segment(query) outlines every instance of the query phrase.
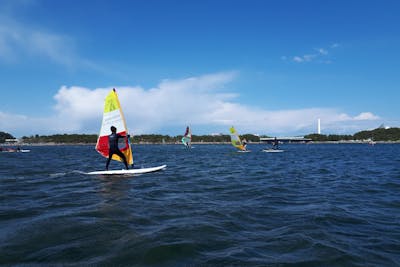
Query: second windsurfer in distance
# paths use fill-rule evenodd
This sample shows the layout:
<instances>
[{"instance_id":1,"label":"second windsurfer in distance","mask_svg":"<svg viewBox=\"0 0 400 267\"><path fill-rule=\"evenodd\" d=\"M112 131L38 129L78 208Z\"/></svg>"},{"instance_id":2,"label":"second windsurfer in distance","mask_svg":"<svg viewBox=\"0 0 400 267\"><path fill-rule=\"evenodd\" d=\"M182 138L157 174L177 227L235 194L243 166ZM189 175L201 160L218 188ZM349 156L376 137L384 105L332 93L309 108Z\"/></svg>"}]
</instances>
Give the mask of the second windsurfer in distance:
<instances>
[{"instance_id":1,"label":"second windsurfer in distance","mask_svg":"<svg viewBox=\"0 0 400 267\"><path fill-rule=\"evenodd\" d=\"M116 127L112 126L110 127L112 133L109 136L109 154L106 165L106 170L108 170L108 167L113 155L115 154L122 158L123 161L127 170L128 170L128 166L127 161L125 156L120 150L118 146L118 139L120 138L124 138L127 136L123 136L119 134L117 134L117 130ZM126 137L129 138L129 136Z\"/></svg>"},{"instance_id":2,"label":"second windsurfer in distance","mask_svg":"<svg viewBox=\"0 0 400 267\"><path fill-rule=\"evenodd\" d=\"M247 149L247 140L245 139L244 138L242 142L243 148L243 150L246 151Z\"/></svg>"},{"instance_id":3,"label":"second windsurfer in distance","mask_svg":"<svg viewBox=\"0 0 400 267\"><path fill-rule=\"evenodd\" d=\"M273 143L273 145L272 149L277 150L279 149L279 142L275 136Z\"/></svg>"}]
</instances>

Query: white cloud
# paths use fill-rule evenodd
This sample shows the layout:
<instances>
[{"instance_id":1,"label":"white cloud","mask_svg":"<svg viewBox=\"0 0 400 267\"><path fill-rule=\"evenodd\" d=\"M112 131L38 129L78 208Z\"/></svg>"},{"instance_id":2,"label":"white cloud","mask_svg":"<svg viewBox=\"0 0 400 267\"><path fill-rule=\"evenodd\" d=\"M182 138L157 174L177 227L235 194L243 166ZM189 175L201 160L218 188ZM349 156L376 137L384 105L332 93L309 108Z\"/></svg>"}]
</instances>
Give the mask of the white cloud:
<instances>
[{"instance_id":1,"label":"white cloud","mask_svg":"<svg viewBox=\"0 0 400 267\"><path fill-rule=\"evenodd\" d=\"M304 61L304 59L303 58L298 56L294 56L293 59L293 61L298 62L299 62L299 63Z\"/></svg>"},{"instance_id":2,"label":"white cloud","mask_svg":"<svg viewBox=\"0 0 400 267\"><path fill-rule=\"evenodd\" d=\"M293 61L300 63L303 62L310 62L314 60L314 59L318 57L318 55L314 54L305 54L307 55L299 56L295 56L293 57Z\"/></svg>"},{"instance_id":3,"label":"white cloud","mask_svg":"<svg viewBox=\"0 0 400 267\"><path fill-rule=\"evenodd\" d=\"M36 57L43 57L59 64L70 66L73 62L77 60L75 51L74 50L74 43L71 38L63 35L48 32L43 30L31 28L29 25L23 25L14 20L4 16L0 16L0 59L7 61L15 61L23 58L27 56Z\"/></svg>"},{"instance_id":4,"label":"white cloud","mask_svg":"<svg viewBox=\"0 0 400 267\"><path fill-rule=\"evenodd\" d=\"M316 132L317 119L321 118L323 132L332 133L344 133L376 127L380 124L379 117L369 112L363 112L356 116L352 116L334 109L322 108L315 108L272 111L264 108L245 105L240 103L236 94L230 93L226 87L238 74L234 72L225 72L178 80L164 80L157 87L146 89L138 86L134 87L116 87L127 121L128 126L132 134L152 133L159 132L163 129L182 128L189 123L198 130L198 134L208 134L200 129L213 129L212 132L227 132L230 125L235 125L240 133L291 134L304 134ZM54 97L54 114L44 118L32 118L28 116L0 113L0 127L12 133L16 132L22 135L57 133L98 133L100 126L104 99L112 87L93 89L75 86L70 87L62 86ZM175 132L163 132L167 134L179 134Z\"/></svg>"},{"instance_id":5,"label":"white cloud","mask_svg":"<svg viewBox=\"0 0 400 267\"><path fill-rule=\"evenodd\" d=\"M320 48L316 50L322 55L327 55L328 53L328 51L326 49Z\"/></svg>"},{"instance_id":6,"label":"white cloud","mask_svg":"<svg viewBox=\"0 0 400 267\"><path fill-rule=\"evenodd\" d=\"M25 33L25 38L24 43L29 44L27 50L34 54L42 55L57 63L69 66L72 66L73 62L78 60L75 55L73 41L68 37L60 35L43 32L32 31L32 32Z\"/></svg>"},{"instance_id":7,"label":"white cloud","mask_svg":"<svg viewBox=\"0 0 400 267\"><path fill-rule=\"evenodd\" d=\"M103 73L121 76L125 75L99 65L90 60L81 57L77 50L77 44L75 39L67 35L54 32L38 25L24 23L16 20L13 11L23 7L31 5L31 1L8 1L9 8L2 8L0 4L0 63L4 62L9 63L18 63L27 59L43 59L60 65L65 67L77 69L77 68L88 69Z\"/></svg>"},{"instance_id":8,"label":"white cloud","mask_svg":"<svg viewBox=\"0 0 400 267\"><path fill-rule=\"evenodd\" d=\"M303 58L305 61L310 61L317 57L318 56L314 54L310 54L308 55L304 55Z\"/></svg>"},{"instance_id":9,"label":"white cloud","mask_svg":"<svg viewBox=\"0 0 400 267\"><path fill-rule=\"evenodd\" d=\"M375 120L380 119L379 117L375 115L370 112L365 112L361 113L357 116L354 117L354 120Z\"/></svg>"},{"instance_id":10,"label":"white cloud","mask_svg":"<svg viewBox=\"0 0 400 267\"><path fill-rule=\"evenodd\" d=\"M0 111L0 128L3 129L9 129L14 130L12 129L22 128L28 119L28 117L23 115L11 114L3 112Z\"/></svg>"},{"instance_id":11,"label":"white cloud","mask_svg":"<svg viewBox=\"0 0 400 267\"><path fill-rule=\"evenodd\" d=\"M43 134L50 133L60 133L66 128L68 124L61 120L58 120L55 116L43 117L45 118L30 117L26 115L17 114L13 114L0 111L0 130L13 134L15 137L19 137L25 135Z\"/></svg>"},{"instance_id":12,"label":"white cloud","mask_svg":"<svg viewBox=\"0 0 400 267\"><path fill-rule=\"evenodd\" d=\"M315 61L319 63L329 64L333 62L326 57L330 58L329 57L329 49L324 48L317 48L319 49L314 49L317 53L310 54L298 55L292 57L292 61L298 63L311 62ZM339 46L339 45L335 43L336 44L330 45L330 49L333 49ZM286 56L284 56L280 58L283 60L286 60Z\"/></svg>"},{"instance_id":13,"label":"white cloud","mask_svg":"<svg viewBox=\"0 0 400 267\"><path fill-rule=\"evenodd\" d=\"M57 64L62 67L75 70L80 69L95 71L105 75L109 75L126 79L128 75L127 74L101 64L98 64L94 61L83 57L79 54L76 40L68 35L50 31L37 25L28 25L15 20L12 15L6 13L2 14L0 8L0 63L4 63L13 64L22 62L30 59L39 60L43 60Z\"/></svg>"}]
</instances>

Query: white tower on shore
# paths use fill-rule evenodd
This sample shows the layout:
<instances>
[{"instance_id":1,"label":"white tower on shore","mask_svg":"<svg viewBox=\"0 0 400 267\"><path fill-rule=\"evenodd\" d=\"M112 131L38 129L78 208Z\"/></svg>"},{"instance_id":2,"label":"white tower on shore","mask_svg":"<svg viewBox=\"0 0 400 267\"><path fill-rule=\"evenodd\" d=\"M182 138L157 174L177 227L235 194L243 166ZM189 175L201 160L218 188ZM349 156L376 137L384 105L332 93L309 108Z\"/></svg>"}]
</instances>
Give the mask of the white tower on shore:
<instances>
[{"instance_id":1,"label":"white tower on shore","mask_svg":"<svg viewBox=\"0 0 400 267\"><path fill-rule=\"evenodd\" d=\"M321 129L320 118L318 118L318 125L317 130L318 134L321 134Z\"/></svg>"}]
</instances>

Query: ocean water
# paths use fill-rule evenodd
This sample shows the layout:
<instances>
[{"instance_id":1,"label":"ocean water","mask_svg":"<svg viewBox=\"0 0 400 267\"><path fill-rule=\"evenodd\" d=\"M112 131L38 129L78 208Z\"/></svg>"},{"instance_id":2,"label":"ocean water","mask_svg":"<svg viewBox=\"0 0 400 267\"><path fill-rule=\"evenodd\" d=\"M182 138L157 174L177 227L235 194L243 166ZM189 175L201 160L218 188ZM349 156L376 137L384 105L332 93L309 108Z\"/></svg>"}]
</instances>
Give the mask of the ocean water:
<instances>
[{"instance_id":1,"label":"ocean water","mask_svg":"<svg viewBox=\"0 0 400 267\"><path fill-rule=\"evenodd\" d=\"M135 167L147 167L168 164L164 171L131 177L121 176L88 176L86 172L104 169L105 161L91 146L33 146L30 153L0 153L0 265L75 266L87 265L120 266L400 266L400 144L378 144L374 146L363 144L335 144L283 145L284 153L260 153L263 146L249 144L250 153L237 153L230 145L196 145L190 151L179 145L133 145ZM112 161L110 168L121 169L123 164Z\"/></svg>"}]
</instances>

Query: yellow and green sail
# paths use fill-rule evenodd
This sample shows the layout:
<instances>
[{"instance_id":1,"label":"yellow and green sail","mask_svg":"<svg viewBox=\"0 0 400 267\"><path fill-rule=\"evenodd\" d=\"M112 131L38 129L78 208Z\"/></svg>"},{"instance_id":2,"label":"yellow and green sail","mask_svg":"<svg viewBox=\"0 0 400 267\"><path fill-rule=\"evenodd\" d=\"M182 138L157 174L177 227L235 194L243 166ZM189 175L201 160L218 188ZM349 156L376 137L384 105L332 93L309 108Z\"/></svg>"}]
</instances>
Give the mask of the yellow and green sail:
<instances>
[{"instance_id":1,"label":"yellow and green sail","mask_svg":"<svg viewBox=\"0 0 400 267\"><path fill-rule=\"evenodd\" d=\"M245 150L245 149L242 143L238 134L234 128L233 125L230 129L230 132L231 142L233 146L240 150Z\"/></svg>"},{"instance_id":2,"label":"yellow and green sail","mask_svg":"<svg viewBox=\"0 0 400 267\"><path fill-rule=\"evenodd\" d=\"M125 120L117 94L114 88L107 96L105 100L104 110L102 123L98 140L97 139L96 150L103 156L108 158L109 152L109 135L111 134L110 127L113 126L117 128L117 133L123 136L127 136L128 135L128 131ZM120 148L121 152L125 155L128 164L132 165L133 161L132 150L131 151L130 141L128 137L126 137L124 141L124 147ZM114 154L112 157L112 160L123 161L118 155Z\"/></svg>"}]
</instances>

